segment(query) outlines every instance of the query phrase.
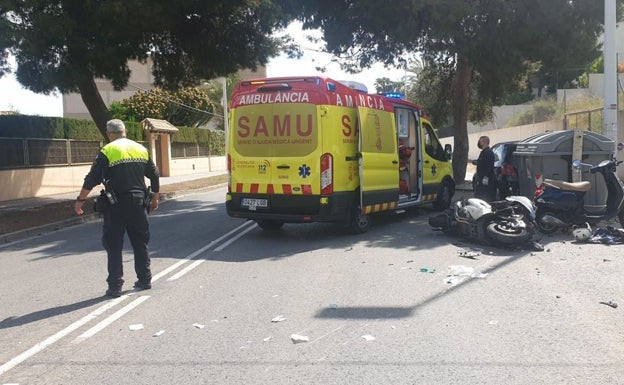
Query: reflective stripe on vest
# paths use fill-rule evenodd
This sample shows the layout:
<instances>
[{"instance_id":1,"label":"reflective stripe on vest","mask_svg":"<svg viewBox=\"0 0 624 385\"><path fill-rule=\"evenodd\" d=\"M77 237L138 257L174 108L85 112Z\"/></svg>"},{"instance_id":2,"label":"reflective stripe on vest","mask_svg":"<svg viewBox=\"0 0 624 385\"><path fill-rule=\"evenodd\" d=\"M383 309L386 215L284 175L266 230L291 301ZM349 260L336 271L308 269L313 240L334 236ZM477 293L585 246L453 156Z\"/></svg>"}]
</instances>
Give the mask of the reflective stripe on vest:
<instances>
[{"instance_id":1,"label":"reflective stripe on vest","mask_svg":"<svg viewBox=\"0 0 624 385\"><path fill-rule=\"evenodd\" d=\"M104 156L109 160L109 168L122 163L129 163L138 162L143 163L147 162L149 158L149 154L146 148L140 144L125 138L120 138L104 146L101 151Z\"/></svg>"}]
</instances>

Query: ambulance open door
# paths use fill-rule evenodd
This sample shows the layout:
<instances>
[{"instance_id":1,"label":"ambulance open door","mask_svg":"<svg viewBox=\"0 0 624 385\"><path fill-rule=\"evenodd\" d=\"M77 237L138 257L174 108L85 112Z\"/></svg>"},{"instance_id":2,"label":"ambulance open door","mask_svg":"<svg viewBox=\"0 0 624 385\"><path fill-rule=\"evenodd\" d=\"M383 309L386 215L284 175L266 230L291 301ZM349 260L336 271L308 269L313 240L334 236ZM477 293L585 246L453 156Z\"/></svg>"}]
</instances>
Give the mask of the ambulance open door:
<instances>
[{"instance_id":1,"label":"ambulance open door","mask_svg":"<svg viewBox=\"0 0 624 385\"><path fill-rule=\"evenodd\" d=\"M394 114L381 110L364 107L358 107L359 137L359 161L360 195L361 209L364 214L393 209L398 205L399 195L399 164L396 133L395 129Z\"/></svg>"}]
</instances>

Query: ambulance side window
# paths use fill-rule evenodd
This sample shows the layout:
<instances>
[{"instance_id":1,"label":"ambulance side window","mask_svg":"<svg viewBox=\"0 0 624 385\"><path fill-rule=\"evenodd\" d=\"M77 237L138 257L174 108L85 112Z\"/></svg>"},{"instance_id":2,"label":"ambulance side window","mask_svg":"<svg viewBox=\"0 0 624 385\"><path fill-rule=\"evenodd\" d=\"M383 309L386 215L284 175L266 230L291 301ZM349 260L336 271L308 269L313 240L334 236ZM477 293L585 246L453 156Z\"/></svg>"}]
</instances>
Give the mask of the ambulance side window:
<instances>
[{"instance_id":1,"label":"ambulance side window","mask_svg":"<svg viewBox=\"0 0 624 385\"><path fill-rule=\"evenodd\" d=\"M433 129L428 123L422 122L424 137L425 151L428 155L437 160L443 161L447 160L445 155L444 150L437 138Z\"/></svg>"}]
</instances>

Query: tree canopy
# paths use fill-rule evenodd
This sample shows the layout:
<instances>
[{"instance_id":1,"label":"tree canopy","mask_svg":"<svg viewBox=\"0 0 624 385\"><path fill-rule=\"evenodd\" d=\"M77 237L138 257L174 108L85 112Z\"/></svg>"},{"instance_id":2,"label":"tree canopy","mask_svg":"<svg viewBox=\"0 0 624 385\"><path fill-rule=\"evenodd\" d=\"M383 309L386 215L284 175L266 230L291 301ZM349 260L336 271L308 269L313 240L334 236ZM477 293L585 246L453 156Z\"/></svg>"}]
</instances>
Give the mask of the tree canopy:
<instances>
[{"instance_id":1,"label":"tree canopy","mask_svg":"<svg viewBox=\"0 0 624 385\"><path fill-rule=\"evenodd\" d=\"M602 30L603 2L592 0L480 0L404 1L387 3L380 7L377 0L305 0L307 6L298 16L306 28L321 28L328 50L341 60L345 68L356 71L379 60L389 66L405 65L406 54L417 52L421 54L426 69L437 73L435 87L444 86L443 93L438 89L437 93L448 100L453 122L455 142L453 160L456 180L464 180L468 153L467 128L470 101L476 98L488 103L515 90L529 67L539 63L541 76L546 80L553 75L575 77L599 55L598 36ZM566 70L574 67L576 72ZM441 107L442 99L436 102Z\"/></svg>"},{"instance_id":2,"label":"tree canopy","mask_svg":"<svg viewBox=\"0 0 624 385\"><path fill-rule=\"evenodd\" d=\"M155 85L170 89L199 84L201 80L223 76L244 68L254 69L267 63L268 58L276 54L280 42L272 37L274 29L285 26L287 20L281 8L273 1L241 0L204 1L182 0L3 0L0 6L0 77L9 70L7 59L10 54L14 55L17 63L16 78L25 87L37 93L48 94L57 90L63 93L79 92L92 117L104 136L105 124L110 115L95 85L94 78L109 79L116 90L123 89L128 83L130 72L128 60L146 62L149 56L152 62Z\"/></svg>"}]
</instances>

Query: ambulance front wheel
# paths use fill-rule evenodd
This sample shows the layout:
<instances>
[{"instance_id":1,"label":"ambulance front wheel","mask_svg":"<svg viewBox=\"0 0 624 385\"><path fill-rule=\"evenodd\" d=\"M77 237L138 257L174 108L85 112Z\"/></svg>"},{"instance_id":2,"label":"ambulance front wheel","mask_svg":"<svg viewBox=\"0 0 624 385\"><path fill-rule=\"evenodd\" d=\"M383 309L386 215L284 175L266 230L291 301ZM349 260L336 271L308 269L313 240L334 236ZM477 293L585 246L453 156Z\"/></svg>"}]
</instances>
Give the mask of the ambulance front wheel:
<instances>
[{"instance_id":1,"label":"ambulance front wheel","mask_svg":"<svg viewBox=\"0 0 624 385\"><path fill-rule=\"evenodd\" d=\"M349 231L353 234L362 234L367 232L370 228L372 224L372 219L370 215L361 213L360 207L357 207L352 209L350 214L348 226Z\"/></svg>"},{"instance_id":2,"label":"ambulance front wheel","mask_svg":"<svg viewBox=\"0 0 624 385\"><path fill-rule=\"evenodd\" d=\"M261 229L269 231L276 231L281 229L284 224L284 223L279 221L273 220L256 220L256 222Z\"/></svg>"},{"instance_id":3,"label":"ambulance front wheel","mask_svg":"<svg viewBox=\"0 0 624 385\"><path fill-rule=\"evenodd\" d=\"M448 181L443 183L438 193L436 199L433 203L433 208L438 211L444 210L450 207L452 197L454 190L450 183Z\"/></svg>"}]
</instances>

